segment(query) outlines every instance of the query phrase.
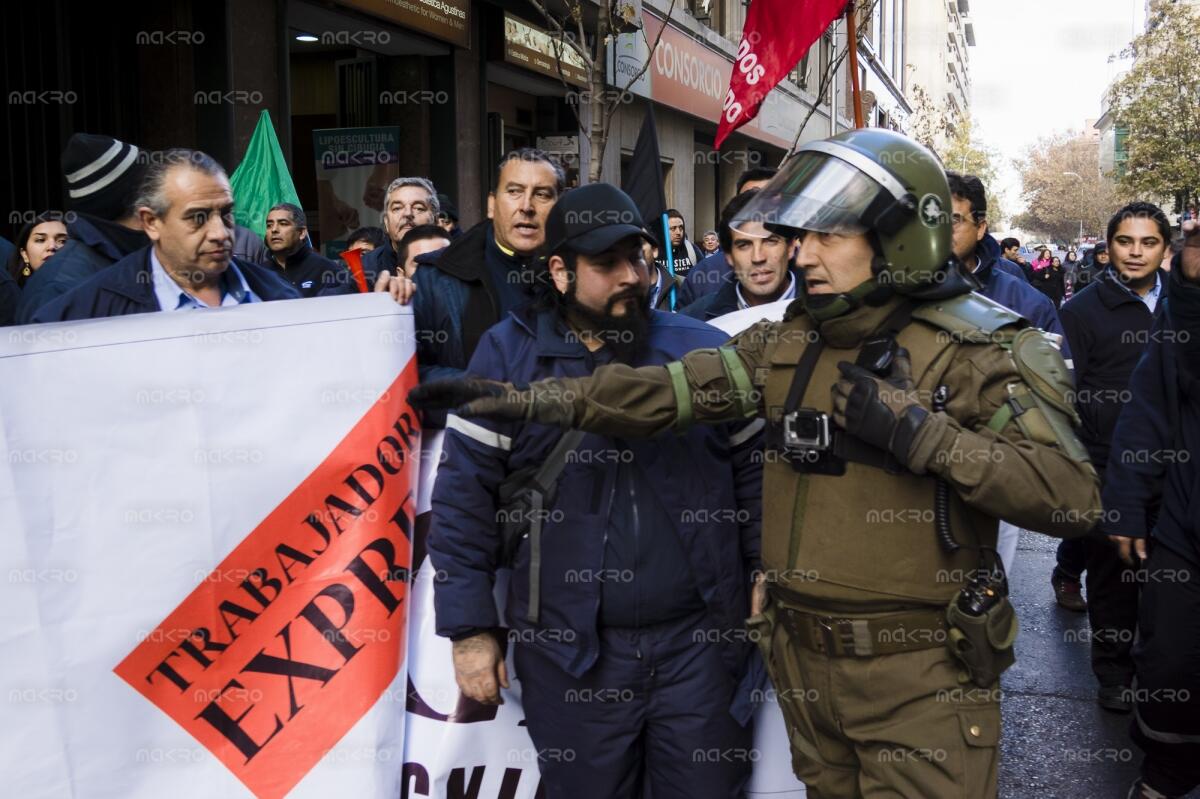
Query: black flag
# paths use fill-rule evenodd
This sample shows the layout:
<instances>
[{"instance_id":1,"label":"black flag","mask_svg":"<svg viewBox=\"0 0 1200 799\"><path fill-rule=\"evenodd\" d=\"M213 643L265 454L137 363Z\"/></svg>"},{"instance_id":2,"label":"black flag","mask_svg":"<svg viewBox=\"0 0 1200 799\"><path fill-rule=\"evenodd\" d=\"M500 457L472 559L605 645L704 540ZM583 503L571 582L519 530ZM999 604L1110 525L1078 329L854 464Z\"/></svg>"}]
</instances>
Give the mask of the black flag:
<instances>
[{"instance_id":1,"label":"black flag","mask_svg":"<svg viewBox=\"0 0 1200 799\"><path fill-rule=\"evenodd\" d=\"M652 107L647 103L647 111L621 188L636 204L643 218L644 224L652 231L657 231L657 237L662 239L659 220L667 208L664 190L664 179L659 151L657 134Z\"/></svg>"},{"instance_id":2,"label":"black flag","mask_svg":"<svg viewBox=\"0 0 1200 799\"><path fill-rule=\"evenodd\" d=\"M654 233L661 246L658 255L658 264L665 264L670 275L669 288L669 309L674 312L677 308L677 295L673 256L665 213L667 209L662 168L655 122L652 107L647 103L647 111L629 164L627 176L621 189L633 200L642 216L645 226Z\"/></svg>"}]
</instances>

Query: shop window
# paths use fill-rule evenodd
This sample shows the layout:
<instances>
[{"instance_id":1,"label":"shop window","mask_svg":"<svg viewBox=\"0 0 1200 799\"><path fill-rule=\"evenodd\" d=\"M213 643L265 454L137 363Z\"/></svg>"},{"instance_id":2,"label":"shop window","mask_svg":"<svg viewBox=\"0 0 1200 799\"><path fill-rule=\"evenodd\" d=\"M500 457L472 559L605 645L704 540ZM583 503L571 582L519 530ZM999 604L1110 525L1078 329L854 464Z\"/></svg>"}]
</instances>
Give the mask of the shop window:
<instances>
[{"instance_id":1,"label":"shop window","mask_svg":"<svg viewBox=\"0 0 1200 799\"><path fill-rule=\"evenodd\" d=\"M337 104L338 123L340 127L366 127L378 123L378 93L376 89L376 80L375 61L373 57L336 61L337 79Z\"/></svg>"},{"instance_id":2,"label":"shop window","mask_svg":"<svg viewBox=\"0 0 1200 799\"><path fill-rule=\"evenodd\" d=\"M793 69L789 75L789 79L793 81L798 87L805 90L809 90L810 72L810 54L806 53L797 67Z\"/></svg>"},{"instance_id":3,"label":"shop window","mask_svg":"<svg viewBox=\"0 0 1200 799\"><path fill-rule=\"evenodd\" d=\"M720 24L719 4L718 0L687 0L687 9L697 20L703 22L716 29Z\"/></svg>"}]
</instances>

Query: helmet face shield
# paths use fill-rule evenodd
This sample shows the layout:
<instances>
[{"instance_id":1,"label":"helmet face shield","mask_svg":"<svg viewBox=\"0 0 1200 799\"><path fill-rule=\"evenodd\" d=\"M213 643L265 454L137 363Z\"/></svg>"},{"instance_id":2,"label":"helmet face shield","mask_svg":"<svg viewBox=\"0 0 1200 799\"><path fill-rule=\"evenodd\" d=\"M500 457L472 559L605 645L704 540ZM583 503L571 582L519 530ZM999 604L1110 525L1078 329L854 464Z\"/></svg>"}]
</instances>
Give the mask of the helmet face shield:
<instances>
[{"instance_id":1,"label":"helmet face shield","mask_svg":"<svg viewBox=\"0 0 1200 799\"><path fill-rule=\"evenodd\" d=\"M868 209L885 191L881 185L844 161L818 152L801 152L732 220L731 227L738 230L744 223L761 222L769 229L789 228L791 236L800 231L812 231L845 235L858 235L870 230L864 219Z\"/></svg>"}]
</instances>

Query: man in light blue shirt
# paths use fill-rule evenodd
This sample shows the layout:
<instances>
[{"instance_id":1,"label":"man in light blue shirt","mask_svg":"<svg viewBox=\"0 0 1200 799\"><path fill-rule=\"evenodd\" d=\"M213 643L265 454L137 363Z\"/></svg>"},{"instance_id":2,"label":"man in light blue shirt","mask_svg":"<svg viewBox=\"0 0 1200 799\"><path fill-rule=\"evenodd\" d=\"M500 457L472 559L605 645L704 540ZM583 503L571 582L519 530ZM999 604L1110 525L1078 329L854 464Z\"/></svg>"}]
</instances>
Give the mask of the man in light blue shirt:
<instances>
[{"instance_id":1,"label":"man in light blue shirt","mask_svg":"<svg viewBox=\"0 0 1200 799\"><path fill-rule=\"evenodd\" d=\"M1118 281L1118 285L1131 295L1145 304L1152 315L1156 310L1162 289L1162 278L1160 270L1154 273L1154 284L1142 294L1125 282Z\"/></svg>"},{"instance_id":2,"label":"man in light blue shirt","mask_svg":"<svg viewBox=\"0 0 1200 799\"><path fill-rule=\"evenodd\" d=\"M186 291L169 275L151 247L150 260L154 293L161 310L198 309L212 307ZM217 282L220 293L220 306L228 306L262 301L250 288L244 276L232 259L228 267L219 277Z\"/></svg>"}]
</instances>

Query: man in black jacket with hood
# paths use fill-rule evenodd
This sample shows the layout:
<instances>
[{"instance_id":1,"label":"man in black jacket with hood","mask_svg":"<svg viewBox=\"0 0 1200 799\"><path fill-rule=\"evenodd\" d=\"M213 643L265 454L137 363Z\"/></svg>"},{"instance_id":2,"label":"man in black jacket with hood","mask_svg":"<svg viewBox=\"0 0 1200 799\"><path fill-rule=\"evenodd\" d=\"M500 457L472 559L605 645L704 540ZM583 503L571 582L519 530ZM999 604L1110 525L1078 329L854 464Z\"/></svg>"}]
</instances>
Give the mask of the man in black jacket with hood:
<instances>
[{"instance_id":1,"label":"man in black jacket with hood","mask_svg":"<svg viewBox=\"0 0 1200 799\"><path fill-rule=\"evenodd\" d=\"M67 221L70 238L64 247L28 278L15 316L18 324L31 323L39 308L67 292L108 266L150 243L136 214L134 204L149 154L130 144L102 135L75 133L69 140L61 158L68 199Z\"/></svg>"},{"instance_id":2,"label":"man in black jacket with hood","mask_svg":"<svg viewBox=\"0 0 1200 799\"><path fill-rule=\"evenodd\" d=\"M1110 456L1110 445L1120 412L1130 402L1129 385L1133 370L1145 349L1163 291L1159 268L1170 239L1170 225L1160 208L1150 203L1139 202L1126 205L1109 220L1106 238L1114 266L1061 308L1061 318L1072 352L1076 383L1074 403L1082 422L1080 436L1104 485ZM1128 694L1135 673L1131 653L1138 615L1138 573L1120 558L1115 548L1100 535L1087 540L1086 569L1087 603L1091 626L1091 664L1099 683L1098 702L1103 708L1116 712L1130 712L1131 705ZM1064 563L1060 560L1055 576L1078 580L1079 575L1060 574Z\"/></svg>"}]
</instances>

